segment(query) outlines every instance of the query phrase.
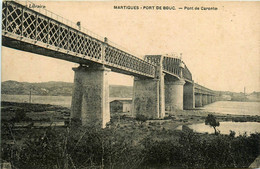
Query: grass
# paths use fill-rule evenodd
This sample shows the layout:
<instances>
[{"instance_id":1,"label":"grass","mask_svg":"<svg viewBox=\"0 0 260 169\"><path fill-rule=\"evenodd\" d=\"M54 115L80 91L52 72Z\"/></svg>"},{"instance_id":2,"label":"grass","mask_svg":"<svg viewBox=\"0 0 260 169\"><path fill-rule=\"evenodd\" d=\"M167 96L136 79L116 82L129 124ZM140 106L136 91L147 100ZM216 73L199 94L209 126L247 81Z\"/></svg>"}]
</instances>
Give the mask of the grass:
<instances>
[{"instance_id":1,"label":"grass","mask_svg":"<svg viewBox=\"0 0 260 169\"><path fill-rule=\"evenodd\" d=\"M1 160L11 162L12 166L19 168L188 168L192 167L203 168L219 168L219 166L228 168L241 167L248 167L258 154L260 149L259 144L260 134L255 134L247 137L243 136L235 137L231 135L230 136L195 133L189 130L182 131L176 129L180 125L186 125L204 122L208 112L204 112L200 110L168 112L169 117L163 120L148 120L141 122L125 115L118 117L118 115L113 115L110 123L106 129L100 129L92 126L78 127L69 126L59 127L38 127L32 126L25 128L16 128L12 120L17 112L25 112L26 116L31 118L33 122L49 118L50 121L64 121L69 113L69 109L58 106L34 104L33 105L22 103L2 103L2 119L3 119L1 136L2 156ZM228 116L215 114L220 121L235 118L240 118L250 120L258 120L258 116L251 117L245 116Z\"/></svg>"}]
</instances>

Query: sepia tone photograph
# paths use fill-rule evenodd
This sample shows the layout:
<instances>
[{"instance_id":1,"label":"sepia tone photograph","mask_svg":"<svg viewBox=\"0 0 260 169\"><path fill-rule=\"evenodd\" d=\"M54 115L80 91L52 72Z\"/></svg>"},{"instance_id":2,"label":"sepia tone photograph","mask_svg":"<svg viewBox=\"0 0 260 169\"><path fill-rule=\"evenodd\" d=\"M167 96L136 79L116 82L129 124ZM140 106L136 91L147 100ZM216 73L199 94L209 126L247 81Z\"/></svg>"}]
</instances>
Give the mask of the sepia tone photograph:
<instances>
[{"instance_id":1,"label":"sepia tone photograph","mask_svg":"<svg viewBox=\"0 0 260 169\"><path fill-rule=\"evenodd\" d=\"M65 0L55 1L50 0L24 1L20 0L12 1L2 0L1 5L2 12L1 37L1 155L0 166L4 169L146 169L210 168L260 168L260 21L260 2L254 1L243 2L173 1L69 1Z\"/></svg>"}]
</instances>

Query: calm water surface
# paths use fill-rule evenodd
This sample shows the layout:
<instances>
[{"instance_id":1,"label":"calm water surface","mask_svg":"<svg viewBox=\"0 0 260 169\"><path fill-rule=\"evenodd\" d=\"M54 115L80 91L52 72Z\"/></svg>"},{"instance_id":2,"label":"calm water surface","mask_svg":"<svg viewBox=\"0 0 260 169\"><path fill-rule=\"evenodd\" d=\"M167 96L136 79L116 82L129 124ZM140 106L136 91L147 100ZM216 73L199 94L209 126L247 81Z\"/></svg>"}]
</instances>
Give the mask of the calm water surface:
<instances>
[{"instance_id":1,"label":"calm water surface","mask_svg":"<svg viewBox=\"0 0 260 169\"><path fill-rule=\"evenodd\" d=\"M260 102L243 102L225 101L219 101L202 107L205 111L214 112L224 114L228 114L245 115L260 115Z\"/></svg>"},{"instance_id":2,"label":"calm water surface","mask_svg":"<svg viewBox=\"0 0 260 169\"><path fill-rule=\"evenodd\" d=\"M260 116L260 102L244 102L224 101L220 101L204 106L202 109L209 112L214 112L222 114L247 115L251 115L255 116L256 115ZM258 132L260 132L260 123L254 122L220 122L220 126L216 129L220 130L221 134L229 134L231 130L235 131L237 136L240 134L244 134L245 132L248 134ZM195 131L203 133L207 132L210 133L214 133L214 129L209 126L203 123L199 124L195 124L188 126ZM181 129L181 126L178 128Z\"/></svg>"},{"instance_id":3,"label":"calm water surface","mask_svg":"<svg viewBox=\"0 0 260 169\"><path fill-rule=\"evenodd\" d=\"M71 96L45 96L31 95L32 103L47 104L58 105L66 107L70 107L71 105ZM29 103L29 96L27 95L9 95L3 94L1 95L1 99L2 101L15 102L21 102L19 103L25 102Z\"/></svg>"},{"instance_id":4,"label":"calm water surface","mask_svg":"<svg viewBox=\"0 0 260 169\"><path fill-rule=\"evenodd\" d=\"M33 103L47 104L58 105L70 108L71 106L71 102L72 96L45 96L33 95L31 96L32 102ZM28 104L29 100L29 95L9 95L3 94L1 95L1 99L2 101L15 102L21 102L19 103L27 102ZM110 101L112 101L117 99L119 98L113 97L109 97Z\"/></svg>"},{"instance_id":5,"label":"calm water surface","mask_svg":"<svg viewBox=\"0 0 260 169\"><path fill-rule=\"evenodd\" d=\"M240 135L239 134L243 135L245 133L249 134L259 132L260 134L260 123L254 122L220 122L220 126L215 128L218 130L220 130L221 134L229 134L231 130L236 132L236 136ZM214 133L214 129L211 127L207 125L204 124L206 123L201 123L197 124L189 125L189 129L190 128L197 132L204 133ZM181 129L181 125L180 127L177 129Z\"/></svg>"},{"instance_id":6,"label":"calm water surface","mask_svg":"<svg viewBox=\"0 0 260 169\"><path fill-rule=\"evenodd\" d=\"M219 101L202 107L202 109L206 111L219 113L224 114L228 114L249 115L260 115L260 102L241 102L223 101ZM32 95L32 103L51 104L55 105L59 105L67 107L71 107L71 96L44 96ZM1 97L2 101L17 102L29 102L29 96L27 95L10 95L2 94ZM110 102L111 101L117 98L110 98Z\"/></svg>"},{"instance_id":7,"label":"calm water surface","mask_svg":"<svg viewBox=\"0 0 260 169\"><path fill-rule=\"evenodd\" d=\"M205 106L201 109L203 109L206 111L219 113L224 114L250 115L260 115L260 102L240 102L224 101L220 101ZM249 134L249 133L256 132L260 132L260 123L252 122L221 122L219 127L216 128L221 131L222 134L229 134L230 130L234 131L238 134L242 134L246 132ZM63 106L66 107L70 108L71 104L71 96L43 96L33 95L32 98L32 103L50 104ZM17 102L29 102L29 96L27 95L8 95L2 94L1 97L2 101ZM209 126L207 126L203 123L199 124L195 124L190 126L189 127L198 132L204 132L213 133L214 129ZM111 101L117 98L110 98L110 102ZM181 125L180 128L181 130Z\"/></svg>"}]
</instances>

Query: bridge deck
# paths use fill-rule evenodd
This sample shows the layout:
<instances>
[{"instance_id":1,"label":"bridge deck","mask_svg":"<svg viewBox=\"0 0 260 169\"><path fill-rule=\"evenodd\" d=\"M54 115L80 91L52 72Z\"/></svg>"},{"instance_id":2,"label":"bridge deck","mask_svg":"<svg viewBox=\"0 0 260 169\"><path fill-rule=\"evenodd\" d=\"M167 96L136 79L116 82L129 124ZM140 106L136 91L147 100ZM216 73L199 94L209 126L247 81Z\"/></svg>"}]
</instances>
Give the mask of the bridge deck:
<instances>
[{"instance_id":1,"label":"bridge deck","mask_svg":"<svg viewBox=\"0 0 260 169\"><path fill-rule=\"evenodd\" d=\"M200 85L196 83L195 84L195 94L201 94L212 95L216 95L215 91L212 90Z\"/></svg>"},{"instance_id":2,"label":"bridge deck","mask_svg":"<svg viewBox=\"0 0 260 169\"><path fill-rule=\"evenodd\" d=\"M3 2L2 17L3 45L9 47L40 54L73 62L84 64L89 63L93 63L103 64L117 72L148 77L153 78L155 75L155 66L129 53L115 47L107 43L63 23L24 6L13 1Z\"/></svg>"},{"instance_id":3,"label":"bridge deck","mask_svg":"<svg viewBox=\"0 0 260 169\"><path fill-rule=\"evenodd\" d=\"M109 68L113 71L129 75L138 76L149 78L155 78L156 74L157 60L143 60L109 43L105 37L104 41L99 38L94 37L83 31L85 29L78 29L73 26L67 24L59 20L29 8L19 3L12 1L4 1L2 8L2 43L4 46L51 57L81 64L102 64ZM160 61L164 72L165 73L178 78L184 78L188 82L193 83L191 73L182 60L174 58L165 57ZM197 84L195 91L199 92L203 91L209 93L212 91ZM183 70L181 72L180 63L184 64Z\"/></svg>"}]
</instances>

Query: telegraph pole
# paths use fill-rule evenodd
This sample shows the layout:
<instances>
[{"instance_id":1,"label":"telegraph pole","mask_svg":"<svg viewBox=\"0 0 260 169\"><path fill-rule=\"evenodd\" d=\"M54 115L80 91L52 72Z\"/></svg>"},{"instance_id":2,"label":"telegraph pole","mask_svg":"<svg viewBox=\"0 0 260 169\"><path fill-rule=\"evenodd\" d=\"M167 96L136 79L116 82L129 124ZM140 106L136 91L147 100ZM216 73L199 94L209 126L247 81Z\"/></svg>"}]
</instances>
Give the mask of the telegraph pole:
<instances>
[{"instance_id":1,"label":"telegraph pole","mask_svg":"<svg viewBox=\"0 0 260 169\"><path fill-rule=\"evenodd\" d=\"M33 102L32 101L31 96L31 86L30 88L29 99L29 103Z\"/></svg>"}]
</instances>

